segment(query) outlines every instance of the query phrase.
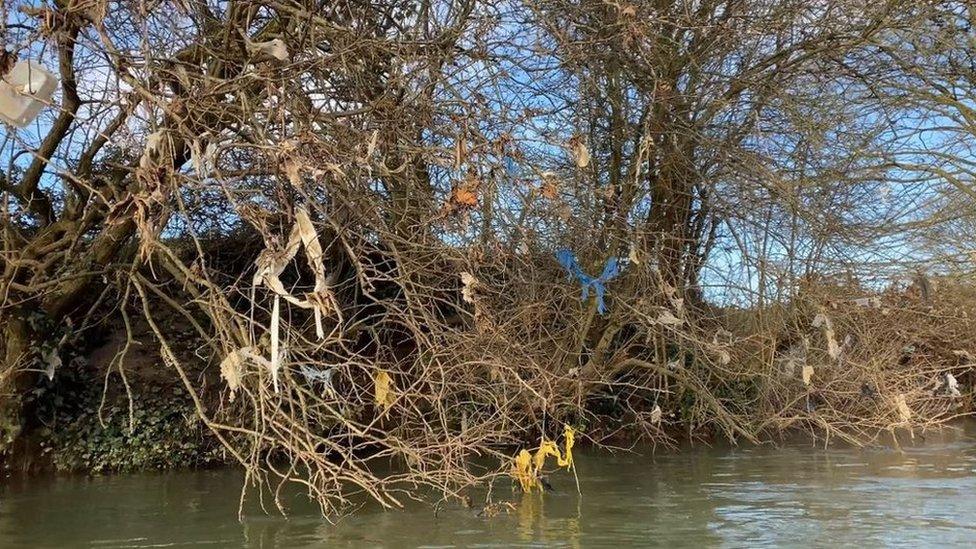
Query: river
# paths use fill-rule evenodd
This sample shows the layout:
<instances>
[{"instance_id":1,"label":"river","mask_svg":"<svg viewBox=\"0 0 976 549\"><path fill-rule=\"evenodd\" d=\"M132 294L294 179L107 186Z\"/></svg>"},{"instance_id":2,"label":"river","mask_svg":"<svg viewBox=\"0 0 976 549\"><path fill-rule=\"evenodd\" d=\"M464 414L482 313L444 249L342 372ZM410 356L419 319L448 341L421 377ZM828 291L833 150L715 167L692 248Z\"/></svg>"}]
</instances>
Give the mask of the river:
<instances>
[{"instance_id":1,"label":"river","mask_svg":"<svg viewBox=\"0 0 976 549\"><path fill-rule=\"evenodd\" d=\"M975 545L976 534L976 438L968 434L952 442L930 443L903 449L828 449L802 445L713 449L701 447L672 452L643 449L628 452L576 452L582 497L578 495L571 473L553 474L554 493L511 495L507 485L496 491L496 499L511 498L518 504L512 513L483 519L475 510L453 505L434 514L429 506L414 506L405 511L385 511L369 507L332 525L321 519L311 505L296 507L288 519L251 510L242 523L237 516L241 474L232 470L84 477L54 477L7 483L0 490L0 547L75 547L110 548L133 547L486 547L541 546L552 547L651 546L734 547L860 545L866 547L888 546Z\"/></svg>"}]
</instances>

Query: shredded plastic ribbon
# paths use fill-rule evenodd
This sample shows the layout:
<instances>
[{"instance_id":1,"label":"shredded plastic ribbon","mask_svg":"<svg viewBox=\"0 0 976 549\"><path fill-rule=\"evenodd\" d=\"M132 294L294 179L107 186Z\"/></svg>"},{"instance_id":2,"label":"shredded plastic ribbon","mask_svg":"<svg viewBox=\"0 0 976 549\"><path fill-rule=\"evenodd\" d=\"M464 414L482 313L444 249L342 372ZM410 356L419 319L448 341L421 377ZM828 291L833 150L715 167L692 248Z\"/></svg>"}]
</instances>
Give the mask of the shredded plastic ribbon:
<instances>
[{"instance_id":1,"label":"shredded plastic ribbon","mask_svg":"<svg viewBox=\"0 0 976 549\"><path fill-rule=\"evenodd\" d=\"M578 279L582 287L582 299L586 300L589 296L590 286L594 290L597 300L597 310L601 315L607 313L604 298L606 290L605 284L620 275L622 268L619 258L615 257L608 259L600 276L595 278L588 275L581 268L575 254L567 249L562 249L556 252L556 257L559 262L570 274Z\"/></svg>"}]
</instances>

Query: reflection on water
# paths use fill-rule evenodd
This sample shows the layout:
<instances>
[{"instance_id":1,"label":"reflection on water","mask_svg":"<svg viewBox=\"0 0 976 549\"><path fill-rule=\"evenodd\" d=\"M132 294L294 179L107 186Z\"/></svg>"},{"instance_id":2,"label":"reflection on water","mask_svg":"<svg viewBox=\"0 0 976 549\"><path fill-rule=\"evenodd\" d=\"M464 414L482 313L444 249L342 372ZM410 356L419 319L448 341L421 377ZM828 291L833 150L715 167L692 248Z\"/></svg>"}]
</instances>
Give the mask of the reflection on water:
<instances>
[{"instance_id":1,"label":"reflection on water","mask_svg":"<svg viewBox=\"0 0 976 549\"><path fill-rule=\"evenodd\" d=\"M518 506L510 514L481 519L475 510L458 507L443 509L435 516L428 506L393 513L369 508L332 526L317 516L312 505L297 505L289 519L250 512L243 522L237 522L240 475L232 470L94 478L34 479L0 488L0 547L347 547L380 546L394 547L629 546L819 546L838 543L870 546L973 545L976 541L976 438L897 450L826 450L800 446L784 448L693 449L675 453L580 453L576 459L583 495L578 497L572 475L554 474L555 494L509 495L508 485L496 489L496 497L512 497Z\"/></svg>"}]
</instances>

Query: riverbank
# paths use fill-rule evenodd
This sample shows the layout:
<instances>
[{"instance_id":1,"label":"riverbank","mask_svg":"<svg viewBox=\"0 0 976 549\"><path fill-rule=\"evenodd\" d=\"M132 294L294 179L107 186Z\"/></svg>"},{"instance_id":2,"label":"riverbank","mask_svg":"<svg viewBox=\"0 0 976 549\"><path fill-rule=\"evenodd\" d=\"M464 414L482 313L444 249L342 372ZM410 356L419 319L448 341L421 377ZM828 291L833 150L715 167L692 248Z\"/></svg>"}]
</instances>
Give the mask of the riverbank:
<instances>
[{"instance_id":1,"label":"riverbank","mask_svg":"<svg viewBox=\"0 0 976 549\"><path fill-rule=\"evenodd\" d=\"M550 401L549 410L561 412L565 422L542 431L516 428L502 433L492 447L500 472L520 447L533 451L547 437L561 445L562 425L572 425L580 445L627 447L637 443L673 448L689 442L779 443L800 437L823 446L831 444L901 446L923 440L945 423L969 416L973 409L974 298L968 285L944 286L923 296L911 287L863 297L848 288L828 287L809 292L806 300L762 310L712 309L710 317L656 334L676 339L651 343L668 354L660 361L617 359L597 370L591 355L587 364L559 374L559 367L488 372L501 394L533 377L534 392ZM185 365L183 373L198 388L190 394L181 375L167 364L148 322L138 318L111 325L73 350L53 379L41 378L25 400L30 421L6 465L8 472L71 472L94 473L206 467L237 463L200 415L201 405L211 420L234 422L238 409L221 367L196 358L206 342L176 314L157 313L168 326L167 348ZM313 398L337 398L334 386L323 387L312 382L304 390ZM450 413L453 429L463 429L464 414ZM348 409L349 418L370 416L369 408ZM507 402L521 413L532 413L531 399L523 407ZM620 332L629 328L610 325L600 330ZM573 394L580 404L565 408ZM630 353L643 352L630 344ZM383 420L379 428L393 427Z\"/></svg>"}]
</instances>

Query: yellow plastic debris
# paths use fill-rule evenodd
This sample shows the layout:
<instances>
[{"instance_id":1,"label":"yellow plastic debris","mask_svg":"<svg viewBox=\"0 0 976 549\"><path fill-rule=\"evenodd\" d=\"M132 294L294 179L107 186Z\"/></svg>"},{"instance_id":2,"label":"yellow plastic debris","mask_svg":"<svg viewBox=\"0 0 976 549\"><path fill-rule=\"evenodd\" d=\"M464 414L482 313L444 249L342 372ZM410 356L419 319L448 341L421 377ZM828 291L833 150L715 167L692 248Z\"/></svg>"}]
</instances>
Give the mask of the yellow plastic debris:
<instances>
[{"instance_id":1,"label":"yellow plastic debris","mask_svg":"<svg viewBox=\"0 0 976 549\"><path fill-rule=\"evenodd\" d=\"M516 456L513 461L511 476L518 481L523 491L529 492L534 488L541 487L539 480L539 474L544 466L546 458L551 456L556 458L559 467L573 468L573 462L572 449L575 443L575 430L567 424L564 429L564 450L561 454L556 442L543 439L538 449L533 454L523 448Z\"/></svg>"},{"instance_id":2,"label":"yellow plastic debris","mask_svg":"<svg viewBox=\"0 0 976 549\"><path fill-rule=\"evenodd\" d=\"M530 492L538 483L535 475L532 469L532 456L527 450L522 449L516 457L513 464L512 475L519 483L524 492Z\"/></svg>"},{"instance_id":3,"label":"yellow plastic debris","mask_svg":"<svg viewBox=\"0 0 976 549\"><path fill-rule=\"evenodd\" d=\"M556 457L557 461L561 463L563 458L555 442L551 441L543 440L535 454L534 459L534 467L533 472L537 475L541 471L547 457L551 456Z\"/></svg>"},{"instance_id":4,"label":"yellow plastic debris","mask_svg":"<svg viewBox=\"0 0 976 549\"><path fill-rule=\"evenodd\" d=\"M559 458L559 466L569 469L573 467L573 462L572 449L575 443L575 430L567 424L564 429L564 457Z\"/></svg>"}]
</instances>

